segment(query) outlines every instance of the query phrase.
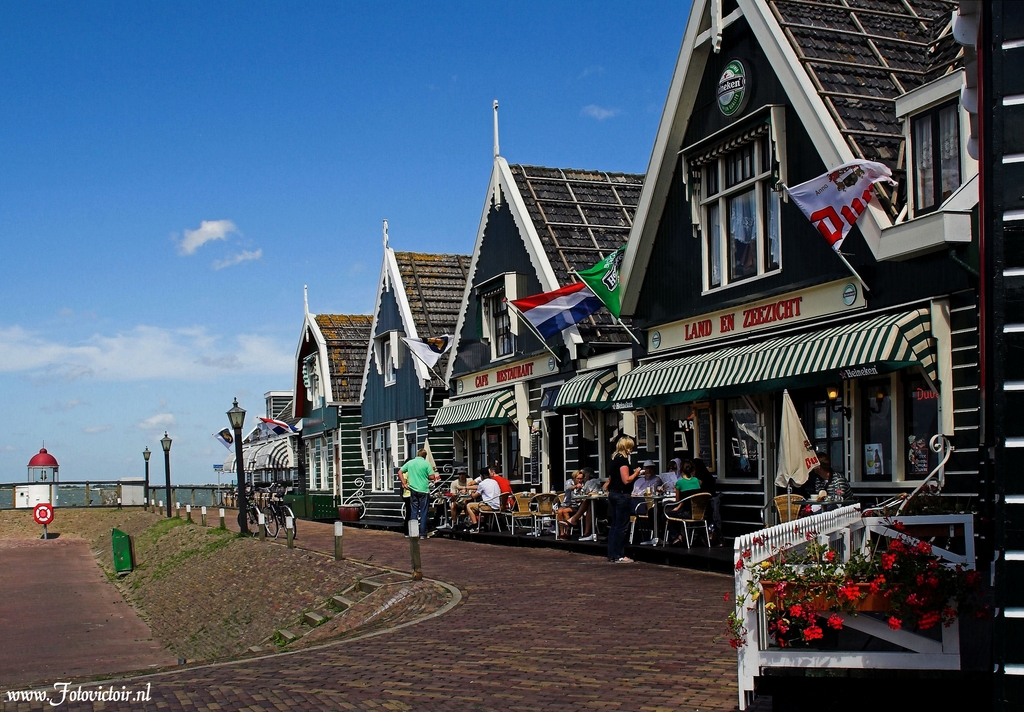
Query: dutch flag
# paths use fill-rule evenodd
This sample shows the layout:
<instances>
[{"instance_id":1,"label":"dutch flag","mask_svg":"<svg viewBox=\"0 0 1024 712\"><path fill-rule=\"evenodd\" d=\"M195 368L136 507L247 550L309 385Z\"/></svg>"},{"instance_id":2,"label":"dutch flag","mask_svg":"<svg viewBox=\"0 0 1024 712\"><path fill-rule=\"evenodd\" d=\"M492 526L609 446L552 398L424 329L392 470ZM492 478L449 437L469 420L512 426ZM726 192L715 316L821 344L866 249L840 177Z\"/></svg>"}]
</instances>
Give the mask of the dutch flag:
<instances>
[{"instance_id":1,"label":"dutch flag","mask_svg":"<svg viewBox=\"0 0 1024 712\"><path fill-rule=\"evenodd\" d=\"M298 429L282 421L268 418L260 417L260 419L266 429L278 435L289 433L294 433L299 432Z\"/></svg>"},{"instance_id":2,"label":"dutch flag","mask_svg":"<svg viewBox=\"0 0 1024 712\"><path fill-rule=\"evenodd\" d=\"M511 301L512 305L528 320L545 339L549 339L568 327L577 323L599 310L604 304L584 282L578 282L554 291Z\"/></svg>"}]
</instances>

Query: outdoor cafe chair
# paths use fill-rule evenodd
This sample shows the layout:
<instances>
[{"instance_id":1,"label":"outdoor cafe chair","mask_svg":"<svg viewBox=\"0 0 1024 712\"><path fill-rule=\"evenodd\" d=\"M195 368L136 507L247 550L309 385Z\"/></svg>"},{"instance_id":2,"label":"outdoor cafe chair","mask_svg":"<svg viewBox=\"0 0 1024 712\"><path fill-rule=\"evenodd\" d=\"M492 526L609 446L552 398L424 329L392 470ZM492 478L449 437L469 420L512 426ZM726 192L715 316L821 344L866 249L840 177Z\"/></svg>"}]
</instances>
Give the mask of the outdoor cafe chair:
<instances>
[{"instance_id":1,"label":"outdoor cafe chair","mask_svg":"<svg viewBox=\"0 0 1024 712\"><path fill-rule=\"evenodd\" d=\"M669 522L678 522L682 524L683 537L686 542L687 548L691 548L698 533L702 530L705 535L708 547L710 547L710 532L705 518L705 514L711 502L712 494L701 492L681 499L677 506L665 508L664 515L666 519L665 534L665 546L668 542L669 532ZM690 506L690 517L682 516L688 502Z\"/></svg>"},{"instance_id":2,"label":"outdoor cafe chair","mask_svg":"<svg viewBox=\"0 0 1024 712\"><path fill-rule=\"evenodd\" d=\"M797 518L801 506L806 500L802 495L790 494L776 496L773 501L774 507L776 511L779 523L787 523Z\"/></svg>"},{"instance_id":3,"label":"outdoor cafe chair","mask_svg":"<svg viewBox=\"0 0 1024 712\"><path fill-rule=\"evenodd\" d=\"M526 519L532 522L534 514L531 508L531 503L534 496L528 493L521 492L515 494L509 514L512 532L514 535L516 521Z\"/></svg>"},{"instance_id":4,"label":"outdoor cafe chair","mask_svg":"<svg viewBox=\"0 0 1024 712\"><path fill-rule=\"evenodd\" d=\"M643 502L638 503L634 509L634 511L630 518L631 523L630 527L629 540L630 544L634 544L634 535L637 521L641 518L647 518L650 523L655 506L653 497L650 495L646 495ZM657 537L653 531L653 521L651 525L652 535L652 539ZM643 506L644 510L640 511Z\"/></svg>"},{"instance_id":5,"label":"outdoor cafe chair","mask_svg":"<svg viewBox=\"0 0 1024 712\"><path fill-rule=\"evenodd\" d=\"M543 525L548 522L556 522L555 514L558 504L558 495L551 493L542 493L534 496L532 501L535 506L533 513L534 521L534 531L530 535L539 537L542 531Z\"/></svg>"}]
</instances>

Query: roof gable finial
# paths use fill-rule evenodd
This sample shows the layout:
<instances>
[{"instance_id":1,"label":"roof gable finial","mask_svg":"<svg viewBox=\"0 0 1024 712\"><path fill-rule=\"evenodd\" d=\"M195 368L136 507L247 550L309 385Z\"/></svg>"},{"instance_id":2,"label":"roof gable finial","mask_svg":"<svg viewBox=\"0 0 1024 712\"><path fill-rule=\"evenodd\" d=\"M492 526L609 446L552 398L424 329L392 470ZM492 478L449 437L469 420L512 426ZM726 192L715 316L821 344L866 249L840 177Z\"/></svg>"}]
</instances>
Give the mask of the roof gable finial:
<instances>
[{"instance_id":1,"label":"roof gable finial","mask_svg":"<svg viewBox=\"0 0 1024 712\"><path fill-rule=\"evenodd\" d=\"M383 219L382 234L383 245L386 250L389 246L388 221L385 219Z\"/></svg>"},{"instance_id":2,"label":"roof gable finial","mask_svg":"<svg viewBox=\"0 0 1024 712\"><path fill-rule=\"evenodd\" d=\"M494 158L497 159L500 155L499 138L498 115L498 102L495 98L493 102L493 116L494 130L493 148Z\"/></svg>"},{"instance_id":3,"label":"roof gable finial","mask_svg":"<svg viewBox=\"0 0 1024 712\"><path fill-rule=\"evenodd\" d=\"M303 289L304 295L304 313L307 317L309 315L308 300L308 286L304 285Z\"/></svg>"}]
</instances>

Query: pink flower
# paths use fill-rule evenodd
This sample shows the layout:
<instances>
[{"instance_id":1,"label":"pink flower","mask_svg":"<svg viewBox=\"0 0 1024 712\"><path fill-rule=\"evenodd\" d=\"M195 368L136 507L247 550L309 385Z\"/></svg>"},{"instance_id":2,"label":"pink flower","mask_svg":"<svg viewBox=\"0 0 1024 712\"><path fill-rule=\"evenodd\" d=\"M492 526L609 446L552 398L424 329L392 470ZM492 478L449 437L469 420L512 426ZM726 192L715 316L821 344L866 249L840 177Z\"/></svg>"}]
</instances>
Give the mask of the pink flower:
<instances>
[{"instance_id":1,"label":"pink flower","mask_svg":"<svg viewBox=\"0 0 1024 712\"><path fill-rule=\"evenodd\" d=\"M777 626L777 630L780 635L784 635L789 631L789 627L784 621L779 621Z\"/></svg>"}]
</instances>

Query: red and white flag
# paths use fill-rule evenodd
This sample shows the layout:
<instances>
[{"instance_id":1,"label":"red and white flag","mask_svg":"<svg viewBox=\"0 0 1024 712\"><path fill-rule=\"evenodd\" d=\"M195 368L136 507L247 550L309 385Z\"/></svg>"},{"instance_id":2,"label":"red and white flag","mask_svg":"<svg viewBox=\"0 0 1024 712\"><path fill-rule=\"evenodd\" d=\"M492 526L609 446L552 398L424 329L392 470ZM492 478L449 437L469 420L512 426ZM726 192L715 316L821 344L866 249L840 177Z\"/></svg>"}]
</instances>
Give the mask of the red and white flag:
<instances>
[{"instance_id":1,"label":"red and white flag","mask_svg":"<svg viewBox=\"0 0 1024 712\"><path fill-rule=\"evenodd\" d=\"M847 234L867 207L873 195L872 185L882 181L896 186L889 168L877 162L858 160L846 163L814 179L793 187L786 187L788 194L834 249L838 253Z\"/></svg>"}]
</instances>

